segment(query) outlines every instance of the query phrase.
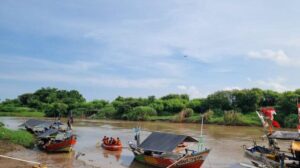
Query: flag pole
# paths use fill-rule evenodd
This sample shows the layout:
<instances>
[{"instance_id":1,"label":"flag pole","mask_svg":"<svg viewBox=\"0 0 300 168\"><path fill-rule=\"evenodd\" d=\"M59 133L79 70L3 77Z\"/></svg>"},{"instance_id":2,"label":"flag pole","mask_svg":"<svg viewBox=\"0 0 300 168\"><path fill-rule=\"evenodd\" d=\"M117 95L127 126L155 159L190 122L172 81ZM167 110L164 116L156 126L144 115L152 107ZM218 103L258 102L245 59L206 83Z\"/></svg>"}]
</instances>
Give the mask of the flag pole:
<instances>
[{"instance_id":1,"label":"flag pole","mask_svg":"<svg viewBox=\"0 0 300 168\"><path fill-rule=\"evenodd\" d=\"M298 117L298 126L297 127L299 135L300 133L300 105L298 101L299 101L299 97L297 95L297 103Z\"/></svg>"}]
</instances>

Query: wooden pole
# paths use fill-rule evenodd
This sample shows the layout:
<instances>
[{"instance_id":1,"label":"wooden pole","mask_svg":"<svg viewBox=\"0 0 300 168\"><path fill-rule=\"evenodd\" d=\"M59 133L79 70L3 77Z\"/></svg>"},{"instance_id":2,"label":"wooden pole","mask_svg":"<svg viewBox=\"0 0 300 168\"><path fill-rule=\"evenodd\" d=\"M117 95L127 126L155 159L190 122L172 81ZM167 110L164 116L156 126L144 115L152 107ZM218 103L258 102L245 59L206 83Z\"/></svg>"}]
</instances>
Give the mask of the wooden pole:
<instances>
[{"instance_id":1,"label":"wooden pole","mask_svg":"<svg viewBox=\"0 0 300 168\"><path fill-rule=\"evenodd\" d=\"M38 162L25 160L23 159L16 158L3 155L0 155L0 157L4 158L9 159L15 160L27 163L37 165L40 167L47 168L45 166L41 166L42 164Z\"/></svg>"},{"instance_id":2,"label":"wooden pole","mask_svg":"<svg viewBox=\"0 0 300 168\"><path fill-rule=\"evenodd\" d=\"M178 160L167 167L165 168L170 168L182 160L186 157L189 156L188 154Z\"/></svg>"}]
</instances>

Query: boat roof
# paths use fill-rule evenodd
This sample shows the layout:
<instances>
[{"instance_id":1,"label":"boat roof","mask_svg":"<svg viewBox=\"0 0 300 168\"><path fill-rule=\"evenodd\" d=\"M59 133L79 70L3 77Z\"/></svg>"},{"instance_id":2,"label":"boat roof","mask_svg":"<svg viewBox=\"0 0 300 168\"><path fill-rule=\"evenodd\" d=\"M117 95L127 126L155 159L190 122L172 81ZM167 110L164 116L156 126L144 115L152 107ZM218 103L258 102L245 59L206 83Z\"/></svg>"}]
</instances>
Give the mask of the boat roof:
<instances>
[{"instance_id":1,"label":"boat roof","mask_svg":"<svg viewBox=\"0 0 300 168\"><path fill-rule=\"evenodd\" d=\"M183 135L179 135L167 133L157 132L152 132L138 147L143 149L144 150L148 151L163 152L172 152L180 143L185 142L198 142L197 140L190 136Z\"/></svg>"},{"instance_id":2,"label":"boat roof","mask_svg":"<svg viewBox=\"0 0 300 168\"><path fill-rule=\"evenodd\" d=\"M39 135L38 134L38 138L48 138L50 136L59 132L57 129L50 129L48 130L43 133Z\"/></svg>"},{"instance_id":3,"label":"boat roof","mask_svg":"<svg viewBox=\"0 0 300 168\"><path fill-rule=\"evenodd\" d=\"M299 134L300 135L298 132L284 131L276 131L272 133L273 134L269 136L269 138L274 139L289 140L293 140L298 139L300 138Z\"/></svg>"},{"instance_id":4,"label":"boat roof","mask_svg":"<svg viewBox=\"0 0 300 168\"><path fill-rule=\"evenodd\" d=\"M32 128L40 125L44 127L50 127L52 125L62 125L62 123L58 122L50 121L40 120L34 119L30 119L28 120L23 124L21 126L23 125L27 127Z\"/></svg>"}]
</instances>

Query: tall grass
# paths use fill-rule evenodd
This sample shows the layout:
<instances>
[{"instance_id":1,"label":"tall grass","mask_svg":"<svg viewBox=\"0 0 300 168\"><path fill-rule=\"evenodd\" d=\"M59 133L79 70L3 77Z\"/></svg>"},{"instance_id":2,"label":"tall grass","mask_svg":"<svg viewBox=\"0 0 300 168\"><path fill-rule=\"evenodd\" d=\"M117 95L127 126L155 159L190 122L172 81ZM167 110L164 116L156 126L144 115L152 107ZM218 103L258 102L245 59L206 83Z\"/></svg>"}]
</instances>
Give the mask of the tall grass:
<instances>
[{"instance_id":1,"label":"tall grass","mask_svg":"<svg viewBox=\"0 0 300 168\"><path fill-rule=\"evenodd\" d=\"M14 144L18 144L28 148L33 147L35 140L34 136L28 132L23 130L18 130L16 131L8 129L2 126L0 128L0 140L3 140L14 143Z\"/></svg>"},{"instance_id":2,"label":"tall grass","mask_svg":"<svg viewBox=\"0 0 300 168\"><path fill-rule=\"evenodd\" d=\"M41 112L30 112L26 111L20 112L1 112L0 110L0 116L5 116L20 117L44 117L45 114Z\"/></svg>"}]
</instances>

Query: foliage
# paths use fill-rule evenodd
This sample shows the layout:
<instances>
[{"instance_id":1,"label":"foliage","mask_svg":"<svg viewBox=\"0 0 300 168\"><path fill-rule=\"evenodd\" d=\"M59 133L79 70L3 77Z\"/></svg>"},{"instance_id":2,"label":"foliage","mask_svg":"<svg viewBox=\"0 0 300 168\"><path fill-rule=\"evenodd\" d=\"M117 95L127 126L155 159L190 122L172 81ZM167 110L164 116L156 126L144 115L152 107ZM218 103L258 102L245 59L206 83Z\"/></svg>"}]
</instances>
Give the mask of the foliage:
<instances>
[{"instance_id":1,"label":"foliage","mask_svg":"<svg viewBox=\"0 0 300 168\"><path fill-rule=\"evenodd\" d=\"M114 107L114 106L111 105L107 105L104 107L97 113L96 118L101 119L106 118L110 118L110 119L114 118L114 115L115 117L117 111Z\"/></svg>"},{"instance_id":2,"label":"foliage","mask_svg":"<svg viewBox=\"0 0 300 168\"><path fill-rule=\"evenodd\" d=\"M127 114L127 118L130 120L149 120L151 116L153 116L157 115L157 114L156 110L151 107L147 106L139 106L134 108Z\"/></svg>"},{"instance_id":3,"label":"foliage","mask_svg":"<svg viewBox=\"0 0 300 168\"><path fill-rule=\"evenodd\" d=\"M242 121L241 113L239 113L232 111L227 111L226 113L225 111L224 118L224 123L227 125L241 125Z\"/></svg>"},{"instance_id":4,"label":"foliage","mask_svg":"<svg viewBox=\"0 0 300 168\"><path fill-rule=\"evenodd\" d=\"M187 94L170 94L158 98L154 96L149 96L146 98L141 98L125 97L119 96L112 101L98 100L86 101L84 97L76 90L63 90L48 87L39 89L32 93L25 93L19 96L15 99L6 99L0 103L0 116L42 116L41 112L48 117L66 117L71 114L75 117L87 117L117 119L144 120L152 119L164 120L169 119L182 120L182 116L177 114L184 114L183 121L190 121L195 122L200 120L199 113L204 114L204 119L206 123L229 124L259 125L259 120L255 113L260 107L273 106L276 108L277 114L274 118L282 125L288 127L292 126L286 122L292 120L291 114L297 114L297 109L296 105L297 99L300 95L300 89L288 92L280 93L270 90L264 90L256 88L251 89L235 90L218 91L207 96L207 98L201 98L191 99ZM188 109L188 112L183 112ZM229 113L225 111L231 111Z\"/></svg>"},{"instance_id":5,"label":"foliage","mask_svg":"<svg viewBox=\"0 0 300 168\"><path fill-rule=\"evenodd\" d=\"M8 129L4 127L0 127L0 140L6 140L12 142L12 143L21 145L25 147L33 147L35 140L33 136L33 135L26 131L22 130L18 130L16 131Z\"/></svg>"},{"instance_id":6,"label":"foliage","mask_svg":"<svg viewBox=\"0 0 300 168\"><path fill-rule=\"evenodd\" d=\"M45 113L41 112L29 112L26 111L22 112L0 112L0 116L6 116L21 117L36 117L36 118L40 117L44 117Z\"/></svg>"},{"instance_id":7,"label":"foliage","mask_svg":"<svg viewBox=\"0 0 300 168\"><path fill-rule=\"evenodd\" d=\"M48 117L53 117L66 116L67 111L68 107L69 106L63 103L53 103L51 104L50 104L48 108L45 111L45 115Z\"/></svg>"},{"instance_id":8,"label":"foliage","mask_svg":"<svg viewBox=\"0 0 300 168\"><path fill-rule=\"evenodd\" d=\"M211 110L209 110L203 114L203 120L206 122L210 121L213 117L214 116L214 112Z\"/></svg>"},{"instance_id":9,"label":"foliage","mask_svg":"<svg viewBox=\"0 0 300 168\"><path fill-rule=\"evenodd\" d=\"M296 114L289 114L286 118L285 116L284 122L284 126L288 128L297 128L298 120L298 115Z\"/></svg>"},{"instance_id":10,"label":"foliage","mask_svg":"<svg viewBox=\"0 0 300 168\"><path fill-rule=\"evenodd\" d=\"M174 121L179 122L185 121L186 118L192 117L194 113L193 109L189 108L185 108L175 116Z\"/></svg>"}]
</instances>

